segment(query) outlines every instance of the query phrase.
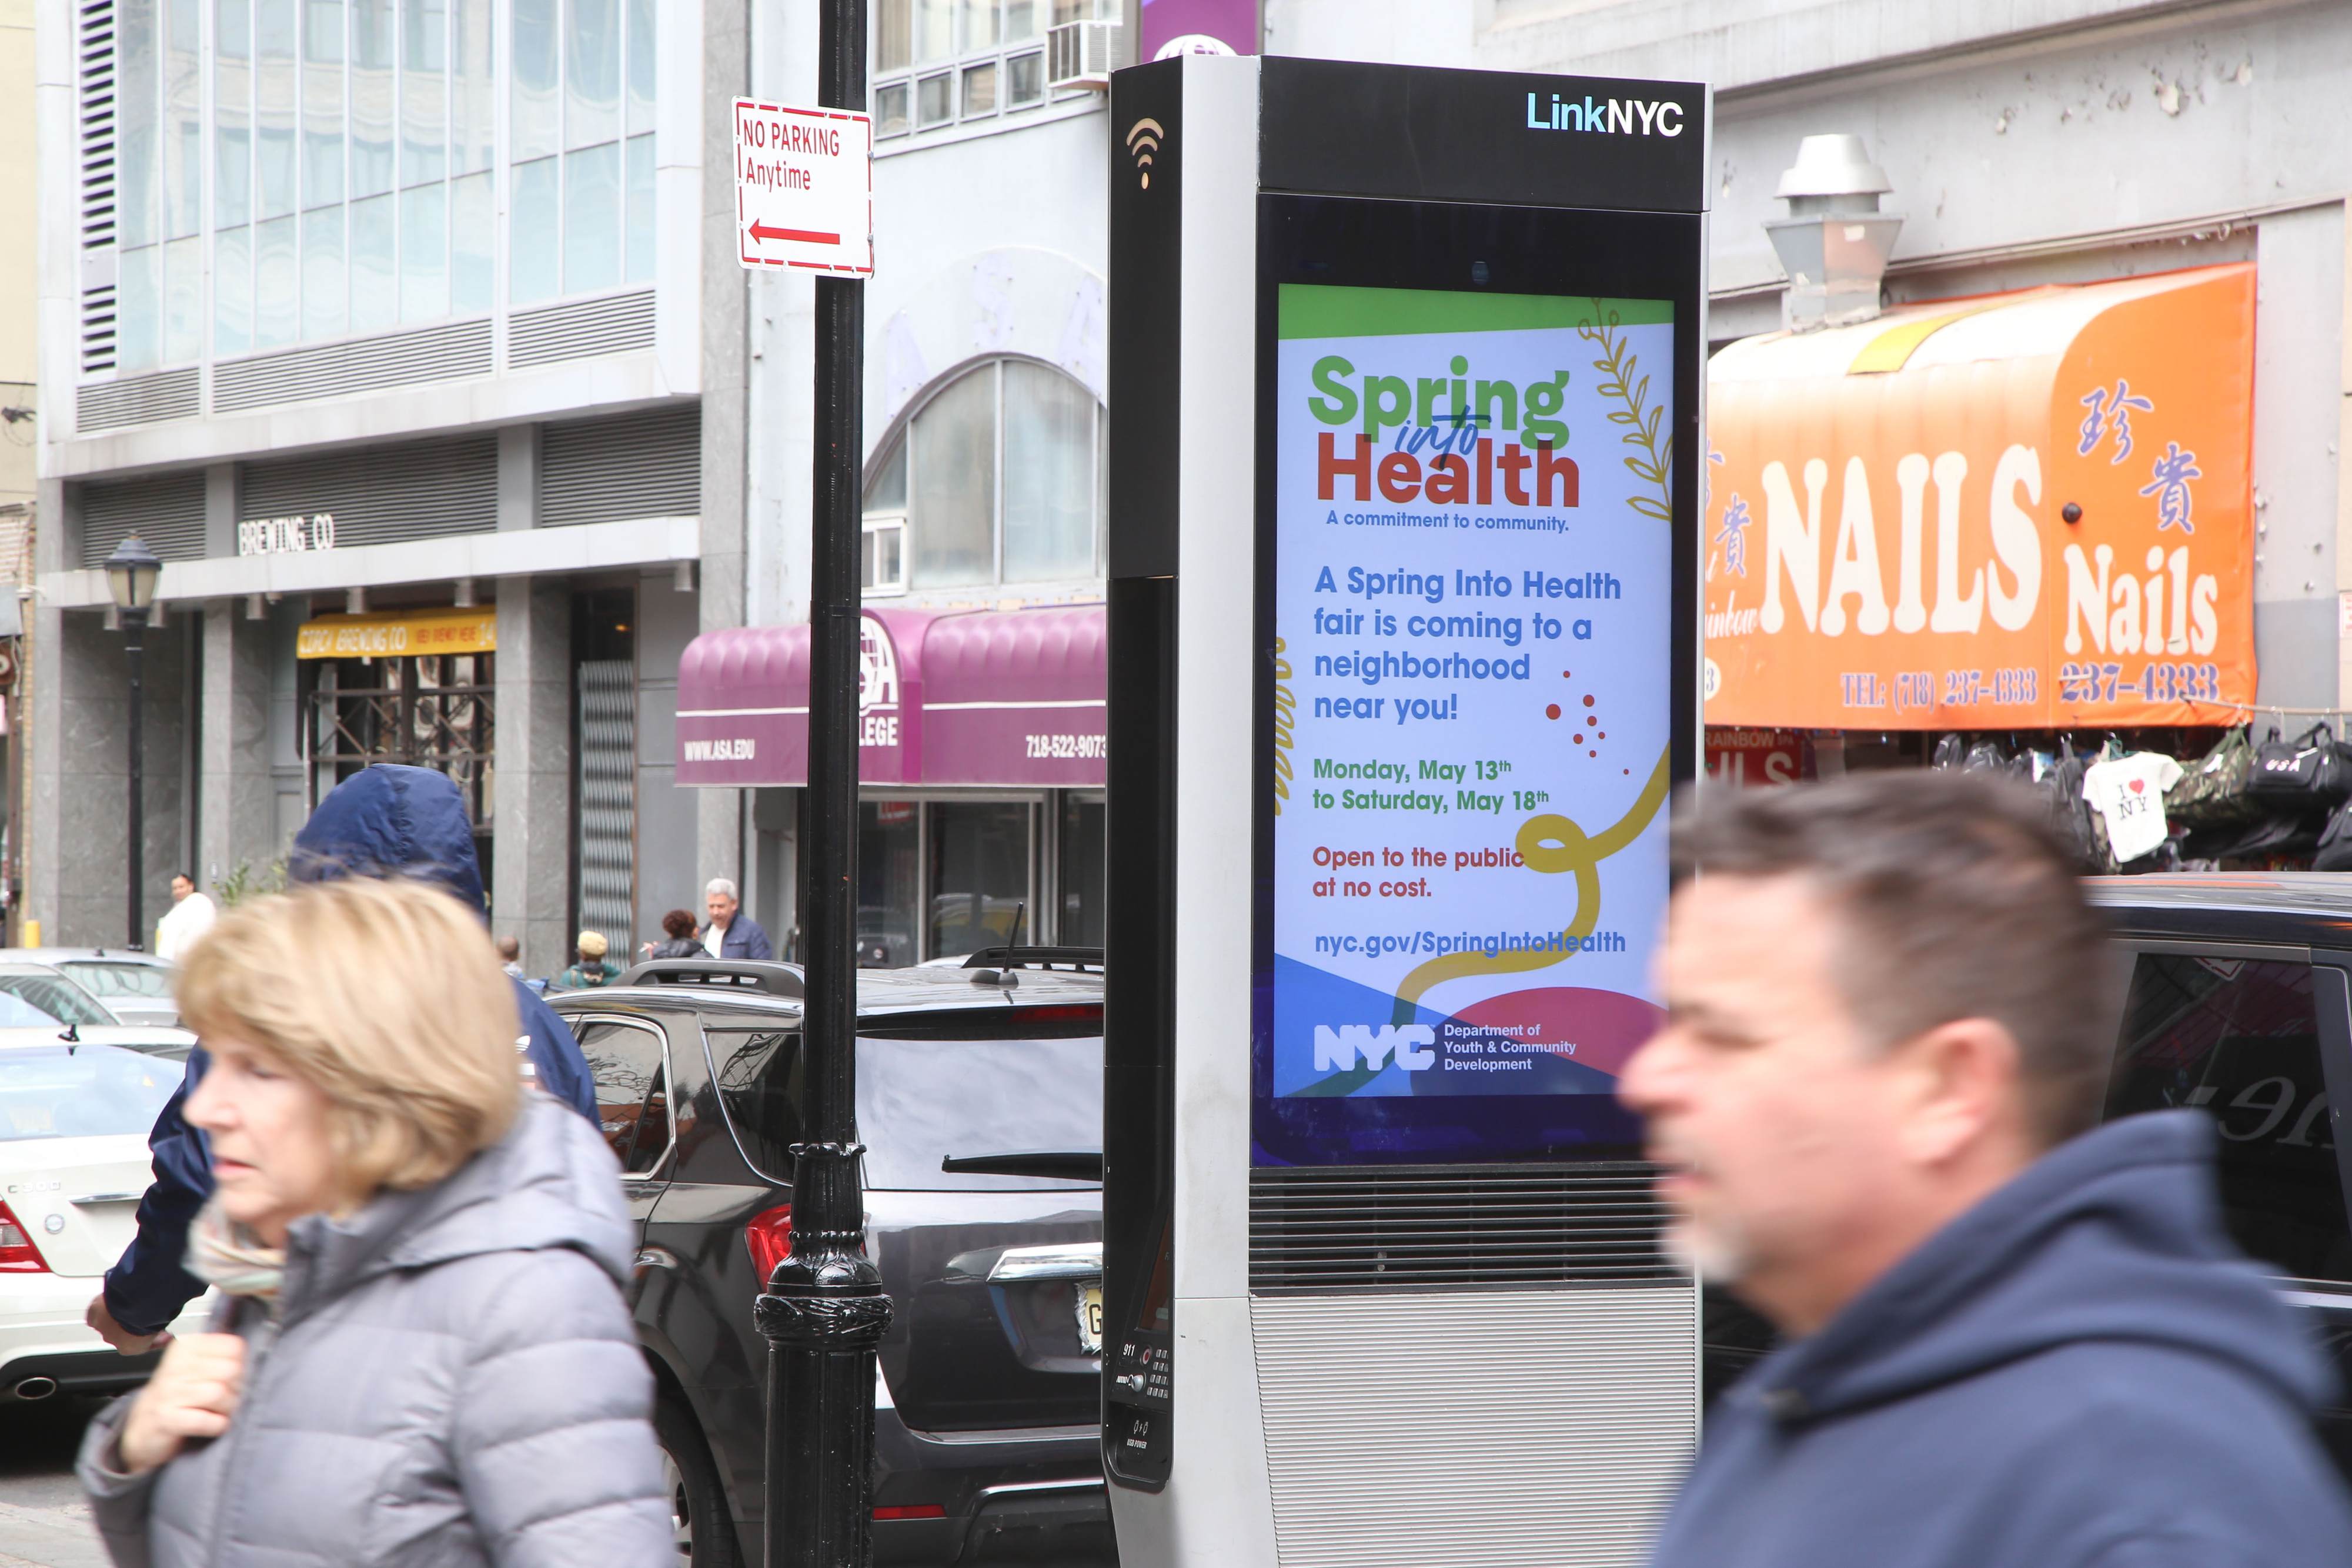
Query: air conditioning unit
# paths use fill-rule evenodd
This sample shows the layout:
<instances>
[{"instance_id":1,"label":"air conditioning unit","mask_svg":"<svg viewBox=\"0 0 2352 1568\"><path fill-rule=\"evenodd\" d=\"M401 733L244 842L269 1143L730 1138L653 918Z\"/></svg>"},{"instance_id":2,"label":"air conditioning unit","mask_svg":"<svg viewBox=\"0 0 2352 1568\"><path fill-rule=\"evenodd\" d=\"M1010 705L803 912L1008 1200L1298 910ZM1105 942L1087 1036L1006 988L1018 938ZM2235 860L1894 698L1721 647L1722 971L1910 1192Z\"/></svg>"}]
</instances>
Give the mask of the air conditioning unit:
<instances>
[{"instance_id":1,"label":"air conditioning unit","mask_svg":"<svg viewBox=\"0 0 2352 1568\"><path fill-rule=\"evenodd\" d=\"M1116 20L1078 20L1052 26L1047 33L1047 72L1049 88L1055 89L1081 88L1108 91L1110 73L1116 64L1120 24Z\"/></svg>"}]
</instances>

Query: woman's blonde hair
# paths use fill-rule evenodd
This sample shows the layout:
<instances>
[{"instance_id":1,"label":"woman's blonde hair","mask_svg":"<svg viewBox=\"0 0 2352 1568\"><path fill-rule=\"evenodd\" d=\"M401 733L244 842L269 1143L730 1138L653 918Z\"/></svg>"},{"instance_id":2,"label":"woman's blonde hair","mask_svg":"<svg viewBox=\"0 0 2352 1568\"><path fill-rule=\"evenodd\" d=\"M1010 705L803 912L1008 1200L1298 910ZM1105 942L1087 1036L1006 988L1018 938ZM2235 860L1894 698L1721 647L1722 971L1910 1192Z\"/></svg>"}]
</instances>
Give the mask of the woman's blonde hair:
<instances>
[{"instance_id":1,"label":"woman's blonde hair","mask_svg":"<svg viewBox=\"0 0 2352 1568\"><path fill-rule=\"evenodd\" d=\"M519 1016L511 988L477 917L444 890L415 881L352 879L309 885L243 904L223 915L186 955L175 988L184 1024L203 1038L230 1038L266 1050L330 1098L329 1128L348 1201L360 1202L382 1187L416 1189L439 1180L503 1136L520 1110Z\"/></svg>"}]
</instances>

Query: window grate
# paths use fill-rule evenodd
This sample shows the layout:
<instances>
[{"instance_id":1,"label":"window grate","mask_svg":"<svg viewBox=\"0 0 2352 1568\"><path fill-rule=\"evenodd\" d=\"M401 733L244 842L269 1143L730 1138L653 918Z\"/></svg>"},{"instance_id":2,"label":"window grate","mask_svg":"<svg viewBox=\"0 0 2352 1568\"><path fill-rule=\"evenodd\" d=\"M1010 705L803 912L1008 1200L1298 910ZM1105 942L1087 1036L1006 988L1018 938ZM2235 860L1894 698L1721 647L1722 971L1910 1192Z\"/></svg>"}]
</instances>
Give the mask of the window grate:
<instances>
[{"instance_id":1,"label":"window grate","mask_svg":"<svg viewBox=\"0 0 2352 1568\"><path fill-rule=\"evenodd\" d=\"M635 727L635 679L634 659L582 660L576 669L578 739L575 782L579 836L579 901L576 928L604 933L623 963L634 962L634 891Z\"/></svg>"},{"instance_id":2,"label":"window grate","mask_svg":"<svg viewBox=\"0 0 2352 1568\"><path fill-rule=\"evenodd\" d=\"M212 409L216 413L425 382L488 376L492 370L490 322L481 319L219 362L214 369Z\"/></svg>"},{"instance_id":3,"label":"window grate","mask_svg":"<svg viewBox=\"0 0 2352 1568\"><path fill-rule=\"evenodd\" d=\"M1263 1168L1251 1174L1249 1287L1257 1295L1301 1291L1528 1286L1570 1282L1666 1281L1683 1277L1661 1249L1666 1211L1654 1193L1654 1166L1625 1162L1559 1166L1501 1166L1470 1171L1435 1167Z\"/></svg>"},{"instance_id":4,"label":"window grate","mask_svg":"<svg viewBox=\"0 0 2352 1568\"><path fill-rule=\"evenodd\" d=\"M307 756L311 759L314 793L324 770L337 782L376 762L394 762L433 768L449 777L462 793L478 841L494 831L495 654L482 653L320 661L310 665Z\"/></svg>"},{"instance_id":5,"label":"window grate","mask_svg":"<svg viewBox=\"0 0 2352 1568\"><path fill-rule=\"evenodd\" d=\"M112 370L116 356L116 303L112 260L117 241L117 106L116 19L114 0L86 0L78 12L78 132L79 165L80 244L85 254L81 299L81 368L85 373Z\"/></svg>"},{"instance_id":6,"label":"window grate","mask_svg":"<svg viewBox=\"0 0 2352 1568\"><path fill-rule=\"evenodd\" d=\"M494 434L406 443L388 447L315 455L249 465L244 470L240 517L332 514L338 548L492 531L497 527L497 438Z\"/></svg>"},{"instance_id":7,"label":"window grate","mask_svg":"<svg viewBox=\"0 0 2352 1568\"><path fill-rule=\"evenodd\" d=\"M593 420L548 424L542 435L539 519L541 527L699 514L700 442L698 404Z\"/></svg>"},{"instance_id":8,"label":"window grate","mask_svg":"<svg viewBox=\"0 0 2352 1568\"><path fill-rule=\"evenodd\" d=\"M508 341L509 368L520 368L575 359L652 349L655 345L655 295L649 290L513 313L509 320Z\"/></svg>"},{"instance_id":9,"label":"window grate","mask_svg":"<svg viewBox=\"0 0 2352 1568\"><path fill-rule=\"evenodd\" d=\"M81 565L89 568L101 567L124 538L134 531L165 561L201 559L205 553L205 477L201 468L118 482L82 485L79 497L81 526Z\"/></svg>"},{"instance_id":10,"label":"window grate","mask_svg":"<svg viewBox=\"0 0 2352 1568\"><path fill-rule=\"evenodd\" d=\"M194 366L180 370L114 381L82 384L76 392L76 430L88 433L172 419L194 417L199 413L199 372Z\"/></svg>"}]
</instances>

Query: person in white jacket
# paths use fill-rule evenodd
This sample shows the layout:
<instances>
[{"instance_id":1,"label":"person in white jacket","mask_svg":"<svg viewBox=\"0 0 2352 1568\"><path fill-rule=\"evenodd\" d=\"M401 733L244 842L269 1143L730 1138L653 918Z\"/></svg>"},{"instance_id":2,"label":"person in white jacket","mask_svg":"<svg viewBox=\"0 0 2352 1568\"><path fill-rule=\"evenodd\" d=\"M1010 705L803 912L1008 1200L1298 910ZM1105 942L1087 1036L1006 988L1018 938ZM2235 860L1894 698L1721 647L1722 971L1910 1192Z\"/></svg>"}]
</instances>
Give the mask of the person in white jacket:
<instances>
[{"instance_id":1,"label":"person in white jacket","mask_svg":"<svg viewBox=\"0 0 2352 1568\"><path fill-rule=\"evenodd\" d=\"M213 899L198 890L193 877L184 872L174 875L171 884L173 904L157 925L155 955L168 962L180 963L194 942L211 927L218 914Z\"/></svg>"}]
</instances>

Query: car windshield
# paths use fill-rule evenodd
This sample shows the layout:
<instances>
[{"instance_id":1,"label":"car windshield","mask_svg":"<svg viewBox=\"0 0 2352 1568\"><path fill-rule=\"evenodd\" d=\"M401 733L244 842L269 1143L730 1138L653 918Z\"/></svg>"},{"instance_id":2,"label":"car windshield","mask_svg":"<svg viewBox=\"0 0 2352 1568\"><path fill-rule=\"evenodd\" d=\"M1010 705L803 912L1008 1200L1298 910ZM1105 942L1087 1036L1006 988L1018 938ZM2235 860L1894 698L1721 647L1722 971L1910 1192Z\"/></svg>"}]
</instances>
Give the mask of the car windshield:
<instances>
[{"instance_id":1,"label":"car windshield","mask_svg":"<svg viewBox=\"0 0 2352 1568\"><path fill-rule=\"evenodd\" d=\"M0 1051L0 1142L49 1138L147 1134L181 1081L184 1070L176 1063L110 1046L87 1044Z\"/></svg>"},{"instance_id":2,"label":"car windshield","mask_svg":"<svg viewBox=\"0 0 2352 1568\"><path fill-rule=\"evenodd\" d=\"M857 1040L857 1114L861 1138L867 1145L864 1180L869 1188L922 1190L1050 1190L1099 1186L1094 1180L941 1170L943 1159L1017 1154L1095 1152L1101 1146L1103 1047L1099 1034L1086 1033L1066 1039L871 1039ZM799 1030L709 1029L708 1035L720 1104L747 1159L771 1179L788 1183L793 1175L791 1145L802 1140L804 1073Z\"/></svg>"},{"instance_id":3,"label":"car windshield","mask_svg":"<svg viewBox=\"0 0 2352 1568\"><path fill-rule=\"evenodd\" d=\"M98 961L68 961L58 966L73 981L100 998L127 998L148 999L169 999L172 996L173 970L161 965L129 964Z\"/></svg>"},{"instance_id":4,"label":"car windshield","mask_svg":"<svg viewBox=\"0 0 2352 1568\"><path fill-rule=\"evenodd\" d=\"M0 990L0 1028L60 1027L64 1021L21 997L5 990Z\"/></svg>"},{"instance_id":5,"label":"car windshield","mask_svg":"<svg viewBox=\"0 0 2352 1568\"><path fill-rule=\"evenodd\" d=\"M1092 1180L941 1171L944 1159L1032 1153L1085 1153L1101 1149L1103 1050L1099 1037L1036 1040L859 1040L857 1047L857 1123L869 1147L865 1162L866 1186L884 1189L1030 1189L1097 1186Z\"/></svg>"},{"instance_id":6,"label":"car windshield","mask_svg":"<svg viewBox=\"0 0 2352 1568\"><path fill-rule=\"evenodd\" d=\"M119 1021L104 1006L61 975L21 974L0 974L0 990L36 1008L49 1020L78 1025L100 1026L111 1025Z\"/></svg>"}]
</instances>

